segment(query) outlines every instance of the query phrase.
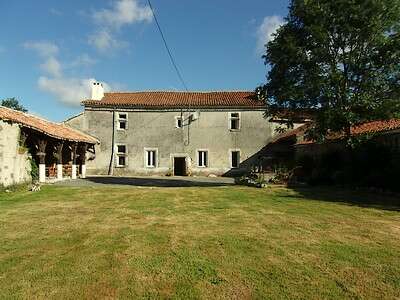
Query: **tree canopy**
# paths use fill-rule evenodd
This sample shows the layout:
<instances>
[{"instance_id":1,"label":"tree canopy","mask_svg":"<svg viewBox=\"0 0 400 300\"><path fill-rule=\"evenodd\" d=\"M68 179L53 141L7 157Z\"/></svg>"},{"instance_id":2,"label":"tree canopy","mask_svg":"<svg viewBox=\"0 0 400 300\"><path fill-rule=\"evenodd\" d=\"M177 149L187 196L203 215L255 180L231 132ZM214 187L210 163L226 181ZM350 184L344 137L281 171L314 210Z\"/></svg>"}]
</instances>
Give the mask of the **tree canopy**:
<instances>
[{"instance_id":1,"label":"tree canopy","mask_svg":"<svg viewBox=\"0 0 400 300\"><path fill-rule=\"evenodd\" d=\"M330 131L347 133L350 138L350 127L363 122L399 116L400 108L400 0L292 0L289 9L285 24L280 27L272 40L266 45L265 62L270 68L267 77L267 83L256 90L266 102L266 116L274 116L283 111L310 110L313 114L314 125L309 132L310 136L317 140L322 140ZM293 124L295 114L288 114L289 124Z\"/></svg>"},{"instance_id":2,"label":"tree canopy","mask_svg":"<svg viewBox=\"0 0 400 300\"><path fill-rule=\"evenodd\" d=\"M1 100L1 106L7 107L12 109L24 112L27 112L28 110L20 104L19 105L19 101L15 98L14 97L12 98L8 98Z\"/></svg>"}]
</instances>

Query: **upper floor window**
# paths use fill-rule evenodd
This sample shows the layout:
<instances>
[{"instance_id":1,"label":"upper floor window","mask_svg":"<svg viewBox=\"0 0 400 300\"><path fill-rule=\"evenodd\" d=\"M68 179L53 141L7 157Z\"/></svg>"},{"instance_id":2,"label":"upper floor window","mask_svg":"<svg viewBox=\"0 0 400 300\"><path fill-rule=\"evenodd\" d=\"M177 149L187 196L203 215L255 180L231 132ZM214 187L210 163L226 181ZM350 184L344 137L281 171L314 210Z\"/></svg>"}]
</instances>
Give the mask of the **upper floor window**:
<instances>
[{"instance_id":1,"label":"upper floor window","mask_svg":"<svg viewBox=\"0 0 400 300\"><path fill-rule=\"evenodd\" d=\"M116 159L117 167L125 167L127 164L127 149L126 145L119 144L121 145L116 145Z\"/></svg>"},{"instance_id":2,"label":"upper floor window","mask_svg":"<svg viewBox=\"0 0 400 300\"><path fill-rule=\"evenodd\" d=\"M198 153L198 167L208 167L208 151L206 150L199 150Z\"/></svg>"},{"instance_id":3,"label":"upper floor window","mask_svg":"<svg viewBox=\"0 0 400 300\"><path fill-rule=\"evenodd\" d=\"M127 113L118 113L118 129L121 130L126 130L127 128L128 118Z\"/></svg>"},{"instance_id":4,"label":"upper floor window","mask_svg":"<svg viewBox=\"0 0 400 300\"><path fill-rule=\"evenodd\" d=\"M178 128L182 128L183 126L183 120L181 116L177 116L176 118L175 116L175 127Z\"/></svg>"},{"instance_id":5,"label":"upper floor window","mask_svg":"<svg viewBox=\"0 0 400 300\"><path fill-rule=\"evenodd\" d=\"M145 149L145 166L148 168L155 168L157 165L157 149Z\"/></svg>"},{"instance_id":6,"label":"upper floor window","mask_svg":"<svg viewBox=\"0 0 400 300\"><path fill-rule=\"evenodd\" d=\"M238 113L229 113L229 129L235 131L240 130L240 113L236 112Z\"/></svg>"}]
</instances>

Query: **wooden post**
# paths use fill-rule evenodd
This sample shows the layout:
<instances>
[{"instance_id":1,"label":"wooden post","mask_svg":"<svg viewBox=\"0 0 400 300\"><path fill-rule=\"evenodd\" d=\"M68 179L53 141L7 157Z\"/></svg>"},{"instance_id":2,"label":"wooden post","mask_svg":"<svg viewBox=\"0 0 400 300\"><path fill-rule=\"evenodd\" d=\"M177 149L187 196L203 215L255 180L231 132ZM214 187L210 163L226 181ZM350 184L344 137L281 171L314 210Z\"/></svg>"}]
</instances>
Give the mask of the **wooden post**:
<instances>
[{"instance_id":1,"label":"wooden post","mask_svg":"<svg viewBox=\"0 0 400 300\"><path fill-rule=\"evenodd\" d=\"M71 177L72 179L76 179L78 177L76 176L77 170L76 166L77 154L77 147L78 147L77 143L73 143L71 146L72 158L72 172Z\"/></svg>"},{"instance_id":2,"label":"wooden post","mask_svg":"<svg viewBox=\"0 0 400 300\"><path fill-rule=\"evenodd\" d=\"M57 159L57 178L58 180L62 180L63 176L63 169L62 152L64 144L64 142L63 141L59 141L56 145L56 153L55 155Z\"/></svg>"},{"instance_id":3,"label":"wooden post","mask_svg":"<svg viewBox=\"0 0 400 300\"><path fill-rule=\"evenodd\" d=\"M86 143L85 144L81 144L79 148L79 155L81 163L81 178L86 178L86 153L88 146Z\"/></svg>"},{"instance_id":4,"label":"wooden post","mask_svg":"<svg viewBox=\"0 0 400 300\"><path fill-rule=\"evenodd\" d=\"M26 142L28 135L27 133L21 130L20 136L20 140L19 142L21 147L25 147L26 146Z\"/></svg>"},{"instance_id":5,"label":"wooden post","mask_svg":"<svg viewBox=\"0 0 400 300\"><path fill-rule=\"evenodd\" d=\"M47 140L43 139L39 139L37 142L37 147L38 149L36 155L38 156L39 160L39 182L44 184L46 176L45 165L45 160L46 152Z\"/></svg>"}]
</instances>

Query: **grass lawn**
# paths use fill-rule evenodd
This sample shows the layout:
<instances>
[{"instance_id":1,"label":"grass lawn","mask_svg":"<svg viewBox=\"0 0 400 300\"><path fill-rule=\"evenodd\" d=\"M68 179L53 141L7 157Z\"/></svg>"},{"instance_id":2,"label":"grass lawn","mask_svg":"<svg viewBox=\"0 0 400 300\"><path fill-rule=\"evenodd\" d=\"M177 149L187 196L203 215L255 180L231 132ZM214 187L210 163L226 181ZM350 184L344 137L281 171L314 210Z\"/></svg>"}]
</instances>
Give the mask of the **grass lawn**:
<instances>
[{"instance_id":1,"label":"grass lawn","mask_svg":"<svg viewBox=\"0 0 400 300\"><path fill-rule=\"evenodd\" d=\"M370 201L376 198L372 195L328 189L294 191L282 188L264 190L242 187L192 188L161 188L91 187L77 188L46 186L38 193L20 192L0 195L0 298L52 298L56 299L99 298L275 298L385 298L392 299L400 297L400 212L393 209L363 207L350 203L356 200Z\"/></svg>"}]
</instances>

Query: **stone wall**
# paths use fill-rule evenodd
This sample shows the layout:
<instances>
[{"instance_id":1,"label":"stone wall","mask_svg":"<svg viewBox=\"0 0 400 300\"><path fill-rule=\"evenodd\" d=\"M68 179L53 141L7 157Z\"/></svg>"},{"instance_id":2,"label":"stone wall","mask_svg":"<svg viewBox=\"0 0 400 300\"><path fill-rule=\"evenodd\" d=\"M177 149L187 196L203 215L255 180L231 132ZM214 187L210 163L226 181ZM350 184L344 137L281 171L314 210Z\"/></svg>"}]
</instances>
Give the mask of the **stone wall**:
<instances>
[{"instance_id":1,"label":"stone wall","mask_svg":"<svg viewBox=\"0 0 400 300\"><path fill-rule=\"evenodd\" d=\"M0 185L7 186L31 181L30 170L31 172L31 166L28 151L24 152L19 149L20 128L18 124L12 124L0 120Z\"/></svg>"},{"instance_id":2,"label":"stone wall","mask_svg":"<svg viewBox=\"0 0 400 300\"><path fill-rule=\"evenodd\" d=\"M271 140L275 133L276 125L266 120L263 116L263 110L202 110L198 119L191 123L189 134L187 126L183 128L176 128L175 118L180 116L180 111L142 111L141 110L120 110L119 113L128 113L127 130L118 130L115 125L115 144L125 144L128 152L127 159L127 166L123 168L117 168L114 161L113 175L150 175L155 174L162 175L172 172L173 164L173 158L177 156L186 157L186 161L189 166L189 170L192 175L207 175L211 174L222 175L229 173L239 173L248 167L251 163L257 159L256 153ZM83 131L99 139L101 144L96 146L96 159L87 162L88 174L107 174L110 166L112 154L113 114L117 115L114 120L116 125L118 111L87 108L84 113L65 122L69 125ZM158 162L156 168L146 168L144 159L145 153L145 148L153 148L158 150ZM240 131L230 131L229 126L229 112L240 112ZM230 160L230 151L236 149L241 151L241 168L232 170ZM197 167L197 150L208 150L208 167L204 168ZM188 113L184 113L184 117L188 118Z\"/></svg>"}]
</instances>

